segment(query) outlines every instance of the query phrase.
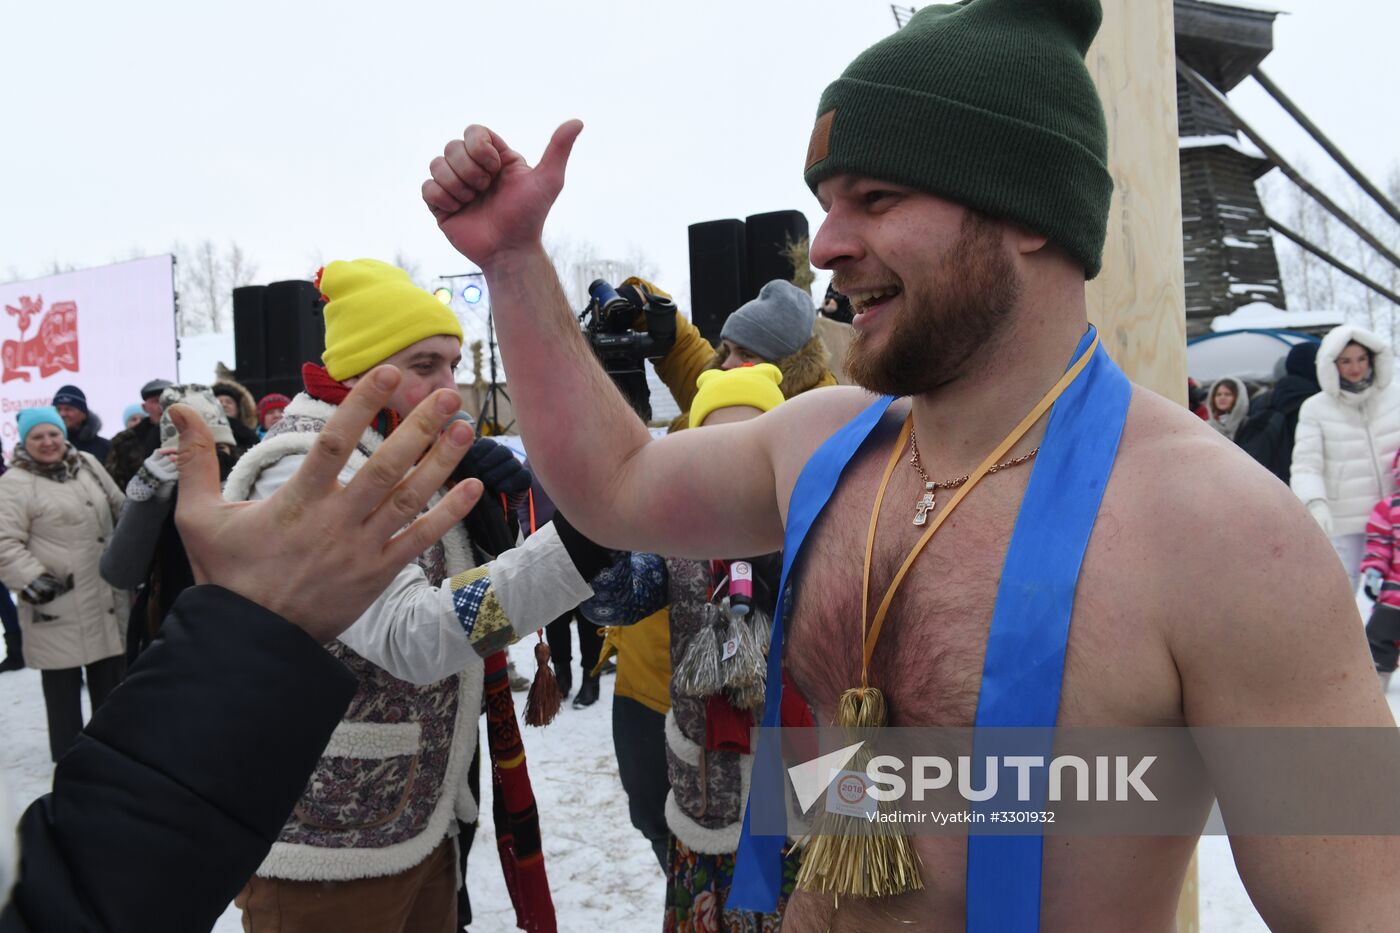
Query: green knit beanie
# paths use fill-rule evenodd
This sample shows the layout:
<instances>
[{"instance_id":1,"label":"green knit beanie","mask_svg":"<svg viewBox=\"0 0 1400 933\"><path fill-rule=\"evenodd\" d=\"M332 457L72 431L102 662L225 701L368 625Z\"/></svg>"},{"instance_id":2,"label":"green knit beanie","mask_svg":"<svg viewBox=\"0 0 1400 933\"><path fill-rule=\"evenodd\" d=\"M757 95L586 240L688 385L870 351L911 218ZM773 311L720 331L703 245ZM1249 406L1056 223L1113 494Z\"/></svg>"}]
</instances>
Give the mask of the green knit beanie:
<instances>
[{"instance_id":1,"label":"green knit beanie","mask_svg":"<svg viewBox=\"0 0 1400 933\"><path fill-rule=\"evenodd\" d=\"M861 53L823 94L807 158L805 180L814 191L822 180L842 173L872 178L920 189L993 216L1018 222L1045 236L1083 263L1087 279L1099 272L1113 182L1107 170L1107 137L1102 105L1083 58L1101 23L1100 0L966 0L958 4L929 6L919 10L903 28Z\"/></svg>"}]
</instances>

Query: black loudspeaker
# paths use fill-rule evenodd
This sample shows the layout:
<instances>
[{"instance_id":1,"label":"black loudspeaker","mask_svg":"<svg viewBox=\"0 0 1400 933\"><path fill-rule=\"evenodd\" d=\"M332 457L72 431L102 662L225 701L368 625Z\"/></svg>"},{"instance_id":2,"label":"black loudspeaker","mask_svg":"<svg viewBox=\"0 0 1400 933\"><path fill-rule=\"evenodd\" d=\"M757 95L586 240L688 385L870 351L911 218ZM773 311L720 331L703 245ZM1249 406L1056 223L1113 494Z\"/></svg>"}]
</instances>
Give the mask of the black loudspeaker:
<instances>
[{"instance_id":1,"label":"black loudspeaker","mask_svg":"<svg viewBox=\"0 0 1400 933\"><path fill-rule=\"evenodd\" d=\"M691 311L692 321L710 343L718 343L721 328L728 316L745 301L746 269L745 229L743 221L728 219L693 224L688 227L689 237Z\"/></svg>"},{"instance_id":2,"label":"black loudspeaker","mask_svg":"<svg viewBox=\"0 0 1400 933\"><path fill-rule=\"evenodd\" d=\"M745 222L747 276L743 301L754 299L764 284L775 279L791 281L794 272L790 258L785 254L790 246L808 237L808 224L804 215L795 209L750 215Z\"/></svg>"},{"instance_id":3,"label":"black loudspeaker","mask_svg":"<svg viewBox=\"0 0 1400 933\"><path fill-rule=\"evenodd\" d=\"M324 348L324 325L321 295L313 283L299 279L272 283L266 287L264 320L266 355L266 367L263 394L275 391L291 396L302 389L301 367L304 362L320 363Z\"/></svg>"},{"instance_id":4,"label":"black loudspeaker","mask_svg":"<svg viewBox=\"0 0 1400 933\"><path fill-rule=\"evenodd\" d=\"M232 290L235 354L235 369L239 379L246 383L256 382L261 383L266 377L265 298L266 286L244 286Z\"/></svg>"}]
</instances>

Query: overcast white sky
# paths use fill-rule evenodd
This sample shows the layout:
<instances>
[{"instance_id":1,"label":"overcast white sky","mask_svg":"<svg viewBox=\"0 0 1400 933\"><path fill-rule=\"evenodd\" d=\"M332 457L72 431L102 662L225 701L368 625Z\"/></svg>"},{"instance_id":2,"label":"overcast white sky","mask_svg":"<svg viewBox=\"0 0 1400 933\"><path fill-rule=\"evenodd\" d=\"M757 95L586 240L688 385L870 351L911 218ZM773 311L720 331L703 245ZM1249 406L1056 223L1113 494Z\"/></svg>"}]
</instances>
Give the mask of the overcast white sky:
<instances>
[{"instance_id":1,"label":"overcast white sky","mask_svg":"<svg viewBox=\"0 0 1400 933\"><path fill-rule=\"evenodd\" d=\"M557 123L575 115L586 123L547 234L592 244L602 258L624 258L639 249L656 262L660 284L683 292L688 281L687 224L786 208L803 209L815 229L821 211L801 180L801 167L819 92L857 52L895 28L889 5L875 0L713 0L707 3L610 1L326 3L131 0L125 3L0 3L6 74L0 90L0 279L44 275L54 261L84 266L166 251L175 240L237 241L258 265L260 281L306 276L330 258L411 256L425 276L464 271L465 263L443 241L417 195L429 159L469 122L487 122L533 161ZM1265 64L1272 77L1380 183L1400 160L1400 115L1395 40L1400 33L1400 5L1389 0L1280 0L1274 52ZM1321 169L1325 160L1262 92L1247 81L1233 99L1284 152Z\"/></svg>"}]
</instances>

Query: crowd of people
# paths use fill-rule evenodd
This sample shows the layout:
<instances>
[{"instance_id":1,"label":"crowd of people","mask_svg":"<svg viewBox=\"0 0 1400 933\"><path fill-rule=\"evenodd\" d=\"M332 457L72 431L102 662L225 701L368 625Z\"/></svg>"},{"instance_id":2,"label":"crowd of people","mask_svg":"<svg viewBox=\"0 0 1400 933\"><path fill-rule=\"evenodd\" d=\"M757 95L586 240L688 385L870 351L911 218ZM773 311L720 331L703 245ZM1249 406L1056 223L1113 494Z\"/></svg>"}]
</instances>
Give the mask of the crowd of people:
<instances>
[{"instance_id":1,"label":"crowd of people","mask_svg":"<svg viewBox=\"0 0 1400 933\"><path fill-rule=\"evenodd\" d=\"M110 439L102 436L102 423L80 386L64 385L54 393L51 405L23 409L17 414L18 442L0 481L0 615L4 618L6 654L0 672L34 668L41 671L52 759L57 761L82 729L81 684L87 684L92 709L98 709L154 634L180 592L194 583L173 522L174 430L162 413L176 401L200 407L219 441L220 459L230 467L259 437L242 423L241 443L215 393L230 393L253 405L246 389L235 383L178 386L155 378L141 387L141 402L127 406L125 428ZM284 396L269 396L264 409L266 423L274 423L287 403Z\"/></svg>"},{"instance_id":2,"label":"crowd of people","mask_svg":"<svg viewBox=\"0 0 1400 933\"><path fill-rule=\"evenodd\" d=\"M1251 397L1243 380L1233 377L1220 378L1200 393L1192 381L1196 413L1291 487L1333 545L1354 591L1359 587L1374 605L1366 630L1379 680L1387 688L1396 668L1400 625L1400 561L1391 509L1400 520L1396 470L1400 449L1400 386L1394 385L1394 350L1379 335L1353 325L1341 325L1328 332L1320 342L1305 341L1293 346L1281 361L1276 380Z\"/></svg>"},{"instance_id":3,"label":"crowd of people","mask_svg":"<svg viewBox=\"0 0 1400 933\"><path fill-rule=\"evenodd\" d=\"M772 280L729 316L714 347L680 317L672 345L652 363L685 414L653 440L645 401L601 365L566 301L541 236L582 124L560 125L536 165L475 124L431 161L422 197L449 243L483 270L530 467L467 428L455 380L464 334L454 315L395 266L369 259L330 262L320 273L326 351L302 368L303 392L255 400L237 383L147 385L105 455L83 394L71 386L19 416L20 444L0 485L0 580L21 594L16 652L42 670L56 782L21 820L22 863L0 929L206 929L232 901L249 931L457 931L472 923L466 879L485 780L491 782L495 849L522 930L577 929L555 911L505 647L548 627L524 718L547 724L573 687L570 628L606 628L601 644L582 639L578 701L595 702L600 664L617 654L612 723L617 769L632 821L666 875L656 919L665 931L1168 928L1195 842L1187 836L1085 837L1050 847L1038 835L896 836L877 865L851 840L805 845L754 825L756 802L783 800L783 772L766 726L1394 726L1370 668L1395 670L1400 604L1397 546L1400 412L1389 347L1362 329L1338 328L1315 351L1296 349L1267 398L1232 378L1205 387L1198 415L1128 383L1089 324L1083 286L1101 270L1112 187L1101 103L1084 60L1102 14L1094 0L1046 4L975 0L927 7L847 68L821 99L803 176L827 213L809 257L835 275L823 302L787 280ZM1284 928L1379 929L1400 909L1395 837L1240 840L1235 859L1265 922ZM1336 556L1376 599L1369 664ZM674 304L656 282L623 282L640 327ZM848 316L850 344L837 362L819 333ZM96 708L85 732L74 699L84 676ZM1096 524L1154 532L1093 536ZM1220 552L1242 570L1220 574Z\"/></svg>"},{"instance_id":4,"label":"crowd of people","mask_svg":"<svg viewBox=\"0 0 1400 933\"><path fill-rule=\"evenodd\" d=\"M547 625L561 693L570 691L569 620L579 617L584 706L598 699L598 668L608 655L618 655L613 721L619 771L635 826L649 840L665 873L668 926L691 930L706 902L723 903L732 876L747 758L742 746L762 691L739 707L724 697L685 696L672 682L673 661L696 636L716 582L708 562L675 562L673 596L621 619L589 582L607 575L614 590L630 556L594 545L555 513L546 491L506 449L481 438L453 470L450 482L476 477L510 506L490 497L396 577L364 615L326 648L358 681L353 699L269 853L235 899L251 929L453 929L471 922L462 879L480 792L477 718L485 710L498 793L525 777L501 770L497 758L511 747L515 707L491 705L492 671L470 650L474 631L495 652L505 641ZM175 405L203 421L224 496L231 501L268 499L290 480L367 367L390 364L404 382L356 444L339 479L347 483L427 393L454 387L463 338L453 314L391 265L360 260L330 263L319 275L327 330L323 365L306 364L304 394L253 399L236 381L208 386L153 380L142 387L142 411L109 443L54 406L25 409L19 416L20 446L0 487L0 554L6 582L20 593L22 620L11 654L42 670L53 758L58 763L83 730L77 693L84 674L96 714L129 667L151 648L197 577L176 519L181 495ZM753 416L812 388L833 385L810 294L778 279L729 317L717 348L679 317L675 344L655 365L685 411L672 430ZM511 817L521 864L511 883L527 891L539 831L527 809ZM769 554L758 603L771 613L778 580ZM85 416L85 399L67 386L55 396ZM720 717L726 743L707 745L711 716ZM102 444L106 461L75 447L77 436ZM631 279L643 301L665 293L653 283ZM776 913L758 919L763 929L776 928Z\"/></svg>"}]
</instances>

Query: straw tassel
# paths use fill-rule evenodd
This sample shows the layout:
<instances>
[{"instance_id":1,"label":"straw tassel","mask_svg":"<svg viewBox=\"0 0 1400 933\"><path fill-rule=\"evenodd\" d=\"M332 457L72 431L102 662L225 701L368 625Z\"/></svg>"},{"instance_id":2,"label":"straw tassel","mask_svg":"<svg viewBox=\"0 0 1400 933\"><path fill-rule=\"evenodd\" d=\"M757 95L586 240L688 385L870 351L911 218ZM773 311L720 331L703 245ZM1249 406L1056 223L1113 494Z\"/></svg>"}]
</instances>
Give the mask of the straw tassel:
<instances>
[{"instance_id":1,"label":"straw tassel","mask_svg":"<svg viewBox=\"0 0 1400 933\"><path fill-rule=\"evenodd\" d=\"M833 814L823 807L818 814L804 847L802 862L796 882L798 888L807 891L864 898L885 897L922 889L921 864L909 838L897 822L873 821L843 814ZM876 688L864 687L845 690L838 703L837 725L846 729L865 730L886 726L889 712L882 692ZM852 770L864 771L872 755L865 745L847 767ZM888 812L888 805L884 801L877 803L881 811Z\"/></svg>"},{"instance_id":2,"label":"straw tassel","mask_svg":"<svg viewBox=\"0 0 1400 933\"><path fill-rule=\"evenodd\" d=\"M729 625L727 610L712 603L705 606L707 618L705 626L692 637L673 675L673 683L682 696L705 697L720 693L724 686L721 659Z\"/></svg>"},{"instance_id":3,"label":"straw tassel","mask_svg":"<svg viewBox=\"0 0 1400 933\"><path fill-rule=\"evenodd\" d=\"M768 638L772 623L771 616L755 608L740 623L742 629L740 649L730 663L730 676L726 686L726 694L733 705L739 709L761 710L765 697Z\"/></svg>"},{"instance_id":4,"label":"straw tassel","mask_svg":"<svg viewBox=\"0 0 1400 933\"><path fill-rule=\"evenodd\" d=\"M762 693L766 679L767 637L772 620L756 609L739 617L732 614L727 634L736 640L737 650L724 664L725 685L728 689L738 692L756 690Z\"/></svg>"},{"instance_id":5,"label":"straw tassel","mask_svg":"<svg viewBox=\"0 0 1400 933\"><path fill-rule=\"evenodd\" d=\"M558 713L562 704L561 693L557 679L550 664L550 650L548 644L541 637L534 649L537 667L534 679L527 695L524 718L525 723L530 726L541 727L548 725Z\"/></svg>"}]
</instances>

